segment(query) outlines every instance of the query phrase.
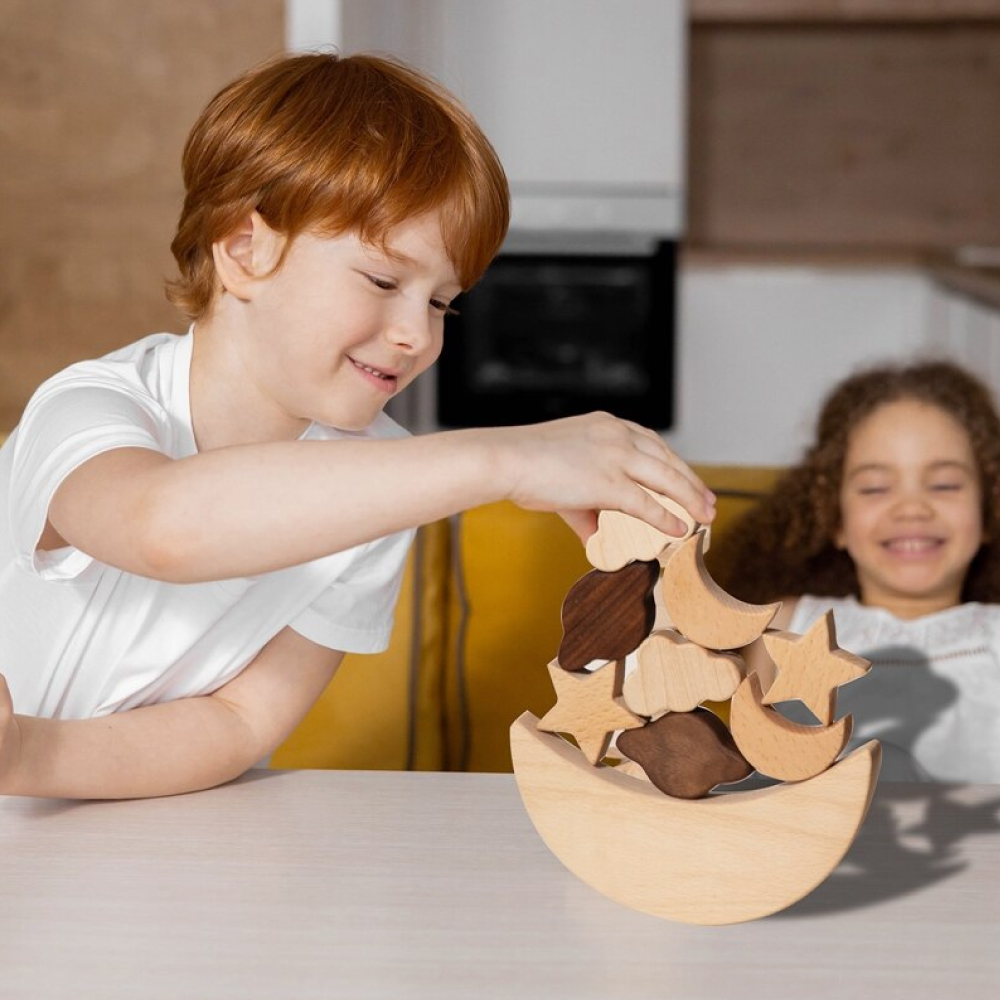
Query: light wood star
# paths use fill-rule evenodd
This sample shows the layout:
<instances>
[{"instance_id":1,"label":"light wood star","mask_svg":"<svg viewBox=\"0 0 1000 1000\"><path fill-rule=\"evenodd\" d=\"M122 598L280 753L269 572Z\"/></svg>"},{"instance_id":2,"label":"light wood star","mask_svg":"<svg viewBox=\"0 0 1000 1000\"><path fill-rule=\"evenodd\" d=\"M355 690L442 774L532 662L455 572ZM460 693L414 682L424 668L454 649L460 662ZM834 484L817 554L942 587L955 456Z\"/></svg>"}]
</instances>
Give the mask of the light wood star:
<instances>
[{"instance_id":1,"label":"light wood star","mask_svg":"<svg viewBox=\"0 0 1000 1000\"><path fill-rule=\"evenodd\" d=\"M606 753L614 731L637 728L645 724L645 720L627 709L621 698L625 664L623 660L612 661L592 672L570 672L562 669L555 660L549 664L548 668L557 696L557 704L537 723L537 728L544 731L572 735L589 762L596 766Z\"/></svg>"},{"instance_id":2,"label":"light wood star","mask_svg":"<svg viewBox=\"0 0 1000 1000\"><path fill-rule=\"evenodd\" d=\"M829 725L833 722L837 687L864 676L870 668L870 662L837 647L833 611L829 611L800 636L793 633L777 631L764 633L763 640L766 649L778 668L778 674L762 699L768 705L784 701L798 700L804 703L822 724Z\"/></svg>"}]
</instances>

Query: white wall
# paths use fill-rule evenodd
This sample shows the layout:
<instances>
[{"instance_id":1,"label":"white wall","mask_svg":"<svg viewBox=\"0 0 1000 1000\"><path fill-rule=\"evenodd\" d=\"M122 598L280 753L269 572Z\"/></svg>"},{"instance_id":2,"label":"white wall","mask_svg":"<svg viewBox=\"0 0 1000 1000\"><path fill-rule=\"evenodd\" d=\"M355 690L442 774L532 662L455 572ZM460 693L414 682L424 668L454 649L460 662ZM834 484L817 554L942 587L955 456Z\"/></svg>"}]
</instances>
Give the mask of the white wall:
<instances>
[{"instance_id":1,"label":"white wall","mask_svg":"<svg viewBox=\"0 0 1000 1000\"><path fill-rule=\"evenodd\" d=\"M809 441L822 399L835 383L852 371L888 360L944 356L975 370L1000 396L1000 310L992 310L968 298L945 291L918 270L823 269L768 266L689 268L679 279L678 422L665 437L678 452L694 461L712 464L779 465L796 461Z\"/></svg>"}]
</instances>

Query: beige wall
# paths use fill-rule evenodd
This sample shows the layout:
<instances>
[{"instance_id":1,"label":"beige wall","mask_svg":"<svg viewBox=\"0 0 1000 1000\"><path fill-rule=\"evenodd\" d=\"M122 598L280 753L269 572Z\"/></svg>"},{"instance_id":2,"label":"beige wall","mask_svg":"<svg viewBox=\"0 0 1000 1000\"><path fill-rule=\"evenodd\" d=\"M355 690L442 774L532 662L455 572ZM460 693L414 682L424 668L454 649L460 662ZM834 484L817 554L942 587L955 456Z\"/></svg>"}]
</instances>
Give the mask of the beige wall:
<instances>
[{"instance_id":1,"label":"beige wall","mask_svg":"<svg viewBox=\"0 0 1000 1000\"><path fill-rule=\"evenodd\" d=\"M185 323L163 298L163 279L173 271L169 248L182 194L179 163L185 134L203 105L223 84L249 66L282 50L284 0L171 0L164 2L109 0L0 0L0 431L10 429L39 381L72 361L93 356L157 330L182 330Z\"/></svg>"}]
</instances>

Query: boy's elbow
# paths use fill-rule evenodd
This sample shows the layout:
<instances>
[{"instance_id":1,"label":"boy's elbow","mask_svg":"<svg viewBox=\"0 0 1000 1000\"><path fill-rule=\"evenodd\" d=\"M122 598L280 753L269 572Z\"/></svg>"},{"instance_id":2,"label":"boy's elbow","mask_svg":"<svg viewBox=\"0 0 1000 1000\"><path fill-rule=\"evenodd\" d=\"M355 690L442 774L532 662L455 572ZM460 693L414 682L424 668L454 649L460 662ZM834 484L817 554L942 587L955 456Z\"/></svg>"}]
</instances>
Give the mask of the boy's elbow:
<instances>
[{"instance_id":1,"label":"boy's elbow","mask_svg":"<svg viewBox=\"0 0 1000 1000\"><path fill-rule=\"evenodd\" d=\"M167 498L161 497L144 504L138 515L135 529L137 570L142 575L154 579L172 583L198 582L191 576L193 539L193 533L190 527L172 508Z\"/></svg>"}]
</instances>

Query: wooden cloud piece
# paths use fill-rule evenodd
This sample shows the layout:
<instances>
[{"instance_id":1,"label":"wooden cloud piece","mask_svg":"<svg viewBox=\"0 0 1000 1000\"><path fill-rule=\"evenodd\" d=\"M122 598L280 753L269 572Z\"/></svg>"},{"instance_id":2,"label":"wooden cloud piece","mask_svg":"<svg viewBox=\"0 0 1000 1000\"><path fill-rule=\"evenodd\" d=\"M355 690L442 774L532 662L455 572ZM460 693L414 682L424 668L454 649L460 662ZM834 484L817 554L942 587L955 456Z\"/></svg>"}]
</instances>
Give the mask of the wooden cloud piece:
<instances>
[{"instance_id":1,"label":"wooden cloud piece","mask_svg":"<svg viewBox=\"0 0 1000 1000\"><path fill-rule=\"evenodd\" d=\"M734 654L715 653L689 641L673 630L654 631L638 648L637 657L638 667L626 677L623 688L624 701L633 712L654 719L667 712L689 712L706 700L725 701L732 697L743 676L742 661Z\"/></svg>"},{"instance_id":2,"label":"wooden cloud piece","mask_svg":"<svg viewBox=\"0 0 1000 1000\"><path fill-rule=\"evenodd\" d=\"M778 668L777 676L766 690L763 700L765 705L794 700L802 701L822 724L829 725L834 719L837 687L863 677L870 668L870 661L840 649L837 645L833 612L829 610L802 635L779 631L767 631L761 639L770 657Z\"/></svg>"},{"instance_id":3,"label":"wooden cloud piece","mask_svg":"<svg viewBox=\"0 0 1000 1000\"><path fill-rule=\"evenodd\" d=\"M641 520L618 511L601 511L598 517L598 529L589 539L586 546L586 557L595 568L606 571L614 571L633 561L647 561L656 559L667 545L688 537L697 529L698 524L685 509L670 498L641 487L658 502L685 523L686 529L682 536L669 536Z\"/></svg>"},{"instance_id":4,"label":"wooden cloud piece","mask_svg":"<svg viewBox=\"0 0 1000 1000\"><path fill-rule=\"evenodd\" d=\"M689 799L704 797L716 785L740 780L750 775L753 769L738 750L727 728L717 716L704 708L689 712L669 713L643 727L621 733L617 739L618 749L626 756L640 765L652 783L664 793L678 798Z\"/></svg>"},{"instance_id":5,"label":"wooden cloud piece","mask_svg":"<svg viewBox=\"0 0 1000 1000\"><path fill-rule=\"evenodd\" d=\"M780 607L780 603L765 605L747 604L726 593L711 577L704 563L704 540L700 531L679 545L662 570L661 596L671 621L684 636L696 644L715 650L737 649L752 642L762 634Z\"/></svg>"},{"instance_id":6,"label":"wooden cloud piece","mask_svg":"<svg viewBox=\"0 0 1000 1000\"><path fill-rule=\"evenodd\" d=\"M741 683L732 699L730 725L733 738L744 757L761 773L780 780L795 782L814 777L828 768L841 753L849 740L853 723L850 715L829 726L803 726L790 721L771 708L764 707L759 677L751 672Z\"/></svg>"},{"instance_id":7,"label":"wooden cloud piece","mask_svg":"<svg viewBox=\"0 0 1000 1000\"><path fill-rule=\"evenodd\" d=\"M624 661L616 661L591 672L569 673L554 662L549 664L548 668L557 696L557 703L537 724L539 729L554 733L565 733L573 736L589 763L596 766L605 755L614 731L642 726L644 721L626 708L620 696L624 671Z\"/></svg>"},{"instance_id":8,"label":"wooden cloud piece","mask_svg":"<svg viewBox=\"0 0 1000 1000\"><path fill-rule=\"evenodd\" d=\"M562 605L563 636L557 655L558 665L569 671L583 670L591 661L621 659L633 651L651 632L655 617L655 605L653 589L660 571L659 563L653 561L632 563L614 572L594 570L586 574L571 587Z\"/></svg>"},{"instance_id":9,"label":"wooden cloud piece","mask_svg":"<svg viewBox=\"0 0 1000 1000\"><path fill-rule=\"evenodd\" d=\"M727 924L760 918L791 905L820 884L843 858L863 822L876 781L881 756L879 743L871 741L813 780L743 792L716 794L697 800L679 800L611 768L592 768L568 742L537 730L535 717L526 712L511 726L511 748L516 781L526 809L542 840L569 870L600 893L624 905L655 916L696 924Z\"/></svg>"}]
</instances>

